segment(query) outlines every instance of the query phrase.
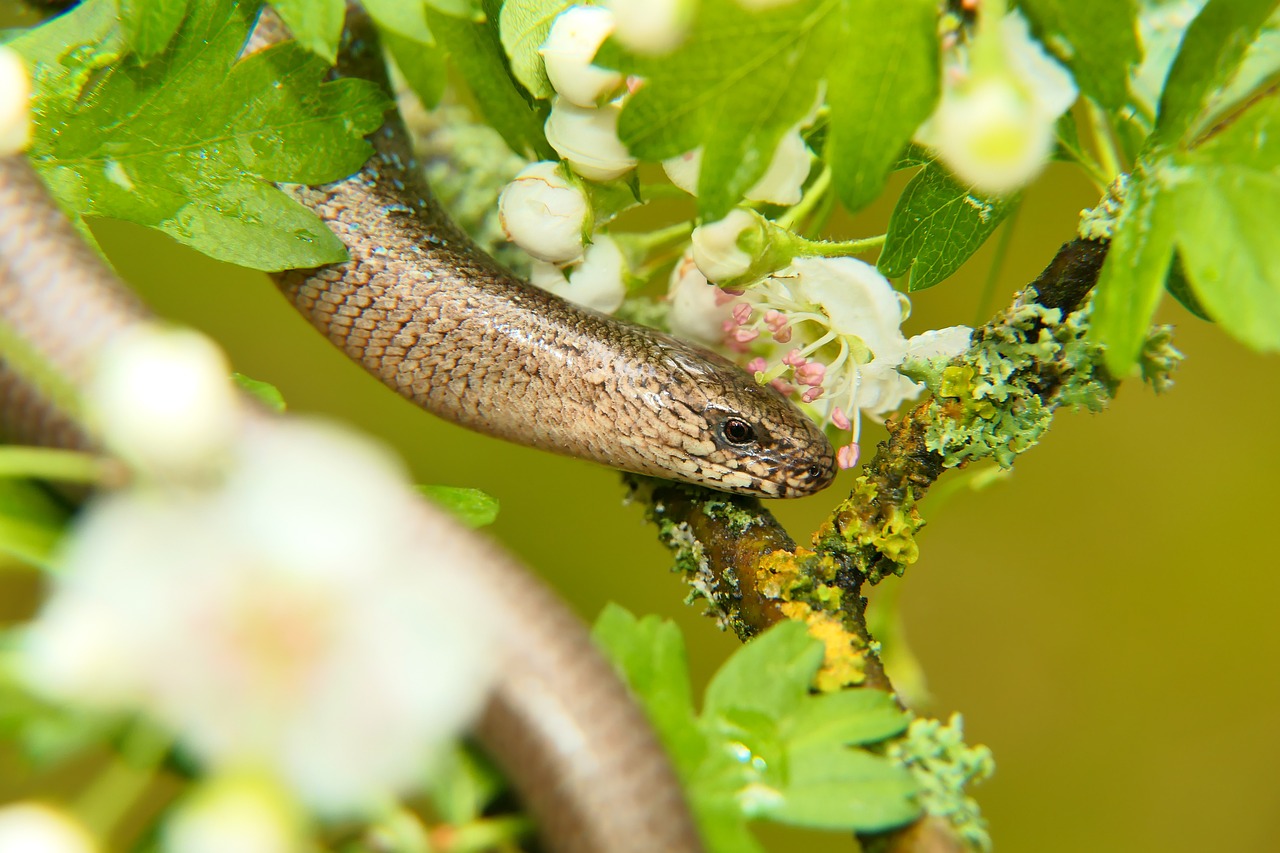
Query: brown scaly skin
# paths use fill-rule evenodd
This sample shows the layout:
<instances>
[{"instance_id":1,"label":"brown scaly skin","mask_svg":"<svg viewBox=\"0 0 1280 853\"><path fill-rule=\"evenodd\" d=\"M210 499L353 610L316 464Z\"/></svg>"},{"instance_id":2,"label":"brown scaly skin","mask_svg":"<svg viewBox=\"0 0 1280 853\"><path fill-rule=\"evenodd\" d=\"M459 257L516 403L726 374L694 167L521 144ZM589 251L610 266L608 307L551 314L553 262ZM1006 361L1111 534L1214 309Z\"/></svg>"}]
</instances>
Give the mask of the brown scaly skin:
<instances>
[{"instance_id":1,"label":"brown scaly skin","mask_svg":"<svg viewBox=\"0 0 1280 853\"><path fill-rule=\"evenodd\" d=\"M638 473L680 480L729 492L784 498L808 495L830 485L836 471L834 453L822 430L781 395L718 355L648 329L583 309L516 278L474 245L447 218L414 167L403 122L395 114L372 140L376 153L363 170L351 178L319 188L289 187L296 199L317 213L343 242L352 258L347 263L275 275L281 290L334 344L399 393L439 416L496 437ZM339 72L386 82L367 35L345 50ZM734 419L750 426L752 438L742 443L731 440ZM349 28L358 29L358 12L349 11Z\"/></svg>"}]
</instances>

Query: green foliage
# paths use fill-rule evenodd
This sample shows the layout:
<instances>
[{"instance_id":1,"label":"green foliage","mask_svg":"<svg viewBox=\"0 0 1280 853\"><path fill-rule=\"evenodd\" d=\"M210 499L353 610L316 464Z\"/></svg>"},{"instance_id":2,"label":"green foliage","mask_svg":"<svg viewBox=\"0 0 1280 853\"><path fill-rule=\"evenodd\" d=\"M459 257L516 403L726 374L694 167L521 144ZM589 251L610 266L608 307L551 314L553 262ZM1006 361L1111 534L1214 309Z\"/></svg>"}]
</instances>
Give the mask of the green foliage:
<instances>
[{"instance_id":1,"label":"green foliage","mask_svg":"<svg viewBox=\"0 0 1280 853\"><path fill-rule=\"evenodd\" d=\"M546 140L542 129L549 109L543 104L534 104L512 74L499 33L500 3L495 0L486 0L484 7L487 19L479 23L448 16L433 10L427 12L428 22L443 44L447 45L450 58L464 80L485 120L500 133L512 151L531 159L557 159Z\"/></svg>"},{"instance_id":2,"label":"green foliage","mask_svg":"<svg viewBox=\"0 0 1280 853\"><path fill-rule=\"evenodd\" d=\"M513 75L532 96L544 99L552 96L554 91L547 76L539 49L547 37L554 19L573 3L569 0L509 0L503 3L499 19L499 27L501 42L509 59Z\"/></svg>"},{"instance_id":3,"label":"green foliage","mask_svg":"<svg viewBox=\"0 0 1280 853\"><path fill-rule=\"evenodd\" d=\"M239 388L250 395L272 412L281 413L286 410L286 404L283 396L277 388L269 383L251 378L243 374L233 372L232 379Z\"/></svg>"},{"instance_id":4,"label":"green foliage","mask_svg":"<svg viewBox=\"0 0 1280 853\"><path fill-rule=\"evenodd\" d=\"M926 289L946 279L976 252L1000 223L1017 205L1019 197L997 198L982 197L963 185L936 161L927 164L910 182L900 197L891 216L885 245L877 264L881 272L890 278L909 274L908 289L914 291Z\"/></svg>"},{"instance_id":5,"label":"green foliage","mask_svg":"<svg viewBox=\"0 0 1280 853\"><path fill-rule=\"evenodd\" d=\"M53 567L52 558L69 517L69 512L46 491L29 480L0 476L0 552L28 564L50 571Z\"/></svg>"},{"instance_id":6,"label":"green foliage","mask_svg":"<svg viewBox=\"0 0 1280 853\"><path fill-rule=\"evenodd\" d=\"M217 0L195 4L167 49L144 67L129 52L108 0L91 0L71 12L18 38L12 45L35 64L37 130L30 157L62 205L83 228L82 217L101 216L124 219L155 228L216 258L266 270L314 266L346 259L341 242L310 212L271 185L275 181L321 183L350 174L361 166L371 149L360 137L378 127L388 102L374 85L353 79L321 83L325 64L295 43L286 43L236 62L254 17L254 5Z\"/></svg>"},{"instance_id":7,"label":"green foliage","mask_svg":"<svg viewBox=\"0 0 1280 853\"><path fill-rule=\"evenodd\" d=\"M187 11L188 0L117 0L120 24L126 40L132 47L140 63L144 64L163 52L176 33Z\"/></svg>"},{"instance_id":8,"label":"green foliage","mask_svg":"<svg viewBox=\"0 0 1280 853\"><path fill-rule=\"evenodd\" d=\"M499 511L499 503L497 499L478 489L435 485L417 485L417 490L435 504L448 512L465 525L474 528L485 526L495 521Z\"/></svg>"},{"instance_id":9,"label":"green foliage","mask_svg":"<svg viewBox=\"0 0 1280 853\"><path fill-rule=\"evenodd\" d=\"M1129 102L1128 81L1130 67L1137 64L1141 56L1136 27L1137 0L1021 0L1019 4L1031 23L1036 34L1072 71L1080 91L1106 107L1119 110Z\"/></svg>"},{"instance_id":10,"label":"green foliage","mask_svg":"<svg viewBox=\"0 0 1280 853\"><path fill-rule=\"evenodd\" d=\"M446 53L442 47L410 39L390 31L384 31L381 35L384 46L390 53L396 65L425 108L434 109L439 103L444 93L447 81Z\"/></svg>"},{"instance_id":11,"label":"green foliage","mask_svg":"<svg viewBox=\"0 0 1280 853\"><path fill-rule=\"evenodd\" d=\"M345 0L271 0L271 4L284 22L295 39L305 48L331 64L336 61L338 48L340 43L346 8Z\"/></svg>"},{"instance_id":12,"label":"green foliage","mask_svg":"<svg viewBox=\"0 0 1280 853\"><path fill-rule=\"evenodd\" d=\"M611 39L597 53L596 63L646 77L646 85L628 100L619 122L619 135L634 156L655 161L669 158L701 146L703 153L698 189L699 213L707 220L719 219L733 207L746 191L763 175L784 132L801 121L814 105L820 83L843 49L846 26L856 26L851 0L800 0L777 9L750 12L732 0L704 0L685 43L673 53L656 58L630 55ZM847 63L840 66L844 72L852 72Z\"/></svg>"},{"instance_id":13,"label":"green foliage","mask_svg":"<svg viewBox=\"0 0 1280 853\"><path fill-rule=\"evenodd\" d=\"M878 196L912 134L931 112L937 100L939 83L936 4L930 0L889 3L867 0L854 4L858 23L849 29L836 66L830 70L827 95L831 109L825 153L831 164L834 182L842 202L851 210L858 210Z\"/></svg>"},{"instance_id":14,"label":"green foliage","mask_svg":"<svg viewBox=\"0 0 1280 853\"><path fill-rule=\"evenodd\" d=\"M860 690L814 696L808 689L823 660L822 646L799 623L784 622L744 646L722 666L707 688L701 715L692 704L683 640L675 625L652 616L639 620L615 604L607 606L593 632L644 705L675 763L697 816L708 849L714 853L760 850L743 821L758 818L811 828L873 832L904 824L920 814L914 798L916 786L900 766L860 746L879 742L905 731L908 719L886 692Z\"/></svg>"}]
</instances>

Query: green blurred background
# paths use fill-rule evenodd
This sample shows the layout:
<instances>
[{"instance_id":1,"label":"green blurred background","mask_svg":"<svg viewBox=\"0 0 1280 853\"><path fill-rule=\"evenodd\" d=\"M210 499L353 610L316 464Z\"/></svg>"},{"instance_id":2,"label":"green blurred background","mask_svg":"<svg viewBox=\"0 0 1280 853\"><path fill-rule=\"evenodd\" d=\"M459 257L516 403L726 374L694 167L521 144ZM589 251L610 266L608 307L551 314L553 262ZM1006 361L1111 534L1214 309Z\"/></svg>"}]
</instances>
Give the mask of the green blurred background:
<instances>
[{"instance_id":1,"label":"green blurred background","mask_svg":"<svg viewBox=\"0 0 1280 853\"><path fill-rule=\"evenodd\" d=\"M1178 326L1177 345L1188 355L1173 392L1159 397L1133 380L1104 415L1062 414L1042 444L1019 461L1013 477L982 492L960 492L928 516L920 561L899 584L910 641L928 676L936 714L964 713L970 742L988 743L997 757L997 776L977 790L1000 851L1274 850L1280 807L1275 768L1280 759L1280 635L1274 618L1280 597L1274 491L1280 478L1276 360L1253 355L1170 302L1163 317ZM225 344L238 370L279 386L293 411L338 417L394 444L422 482L478 487L501 499L494 534L590 619L611 599L638 613L660 613L679 622L688 636L696 679L702 682L737 643L683 602L685 590L638 508L623 506L619 478L608 470L477 436L418 411L346 360L295 314L262 275L213 262L142 228L104 221L97 230L112 260L160 314L204 330ZM1095 202L1095 192L1066 167L1056 167L1027 195L993 299L999 305L1041 269L1074 228L1077 211ZM916 296L908 331L974 322L995 239L953 281ZM772 507L802 542L851 483L848 471L828 493ZM763 835L771 850L851 850L852 842L842 836L767 831ZM887 207L833 225L846 236L880 233Z\"/></svg>"},{"instance_id":2,"label":"green blurred background","mask_svg":"<svg viewBox=\"0 0 1280 853\"><path fill-rule=\"evenodd\" d=\"M970 742L990 745L998 762L996 777L976 790L999 851L1263 851L1280 847L1280 725L1280 633L1274 620L1280 593L1275 490L1280 478L1277 360L1254 355L1167 300L1161 318L1177 325L1176 345L1188 356L1172 393L1159 397L1132 380L1104 415L1062 414L1042 444L1019 460L1014 476L982 492L961 491L934 512L926 499L921 561L898 584L911 645L927 673L935 715L963 712ZM587 621L610 599L640 614L660 613L679 622L689 640L694 676L701 684L737 643L682 601L686 592L638 508L623 506L619 477L608 470L476 436L421 412L351 364L295 314L263 275L217 263L137 226L104 221L95 228L114 264L160 314L206 331L227 347L237 370L280 387L292 411L340 418L396 446L421 482L477 487L499 497L503 509L491 532L566 597ZM1064 166L1054 167L1027 195L985 317L1034 276L1074 230L1077 211L1096 202L1096 192ZM916 296L907 332L976 321L996 236L954 280ZM801 542L848 489L854 474L846 471L828 493L772 507ZM760 834L773 851L849 851L854 844L845 836L769 830ZM852 220L837 220L831 232L846 238L881 233L889 209L882 204ZM0 611L10 618L30 607L31 579L4 573ZM0 779L0 795L22 788L21 779ZM863 453L884 433L869 429Z\"/></svg>"}]
</instances>

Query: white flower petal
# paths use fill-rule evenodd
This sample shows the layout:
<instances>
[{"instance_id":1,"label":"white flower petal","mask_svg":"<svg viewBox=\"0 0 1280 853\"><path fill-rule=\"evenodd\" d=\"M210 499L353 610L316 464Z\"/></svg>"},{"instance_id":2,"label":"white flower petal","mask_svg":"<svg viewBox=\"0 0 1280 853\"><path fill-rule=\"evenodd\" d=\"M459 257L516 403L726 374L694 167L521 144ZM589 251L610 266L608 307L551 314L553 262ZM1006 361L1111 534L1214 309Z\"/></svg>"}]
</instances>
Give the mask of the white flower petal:
<instances>
[{"instance_id":1,"label":"white flower petal","mask_svg":"<svg viewBox=\"0 0 1280 853\"><path fill-rule=\"evenodd\" d=\"M941 356L953 357L963 352L969 347L972 335L972 328L965 326L954 326L936 330L930 330L914 336L908 340L907 358L925 359Z\"/></svg>"},{"instance_id":2,"label":"white flower petal","mask_svg":"<svg viewBox=\"0 0 1280 853\"><path fill-rule=\"evenodd\" d=\"M676 335L709 345L718 343L724 338L723 323L731 317L731 306L729 300L718 298L722 291L717 285L709 283L704 275L699 271L690 248L672 271L669 282L668 297L670 304L669 322L672 330Z\"/></svg>"},{"instance_id":3,"label":"white flower petal","mask_svg":"<svg viewBox=\"0 0 1280 853\"><path fill-rule=\"evenodd\" d=\"M20 802L0 807L0 851L7 853L94 853L99 847L86 830L70 816L50 806L34 802Z\"/></svg>"},{"instance_id":4,"label":"white flower petal","mask_svg":"<svg viewBox=\"0 0 1280 853\"><path fill-rule=\"evenodd\" d=\"M8 46L0 45L0 156L15 154L25 149L30 142L31 126L30 107L31 85L30 78L21 55Z\"/></svg>"},{"instance_id":5,"label":"white flower petal","mask_svg":"<svg viewBox=\"0 0 1280 853\"><path fill-rule=\"evenodd\" d=\"M567 277L556 267L535 267L531 282L542 288L578 305L610 315L621 306L626 294L625 274L626 270L625 257L615 241L606 234L597 234L584 259Z\"/></svg>"},{"instance_id":6,"label":"white flower petal","mask_svg":"<svg viewBox=\"0 0 1280 853\"><path fill-rule=\"evenodd\" d=\"M571 6L555 18L546 40L539 51L543 56L548 77L556 91L572 103L584 107L595 107L599 100L619 88L623 80L622 73L598 67L591 62L598 49L614 28L613 14L606 8L594 6Z\"/></svg>"},{"instance_id":7,"label":"white flower petal","mask_svg":"<svg viewBox=\"0 0 1280 853\"><path fill-rule=\"evenodd\" d=\"M760 227L753 214L740 208L733 210L721 220L698 227L692 233L692 256L700 272L709 280L715 282L729 281L747 272L754 259L750 254L739 247L739 237Z\"/></svg>"},{"instance_id":8,"label":"white flower petal","mask_svg":"<svg viewBox=\"0 0 1280 853\"><path fill-rule=\"evenodd\" d=\"M582 257L584 227L591 214L589 202L583 192L560 175L558 163L542 161L530 165L521 171L512 182L505 186L499 198L499 219L504 232L510 240L536 259L554 263L568 263Z\"/></svg>"},{"instance_id":9,"label":"white flower petal","mask_svg":"<svg viewBox=\"0 0 1280 853\"><path fill-rule=\"evenodd\" d=\"M606 0L604 6L614 13L616 27L615 38L628 49L639 54L654 55L669 53L685 40L696 6L694 0Z\"/></svg>"},{"instance_id":10,"label":"white flower petal","mask_svg":"<svg viewBox=\"0 0 1280 853\"><path fill-rule=\"evenodd\" d=\"M810 172L812 157L798 129L793 129L784 135L779 142L767 170L757 183L744 193L744 197L751 200L787 205L797 204L802 199L802 187Z\"/></svg>"},{"instance_id":11,"label":"white flower petal","mask_svg":"<svg viewBox=\"0 0 1280 853\"><path fill-rule=\"evenodd\" d=\"M552 109L545 126L547 141L581 176L594 180L605 181L617 178L634 168L637 162L617 136L617 124L621 109L617 104L606 104L598 108L582 108L560 97L553 100Z\"/></svg>"}]
</instances>

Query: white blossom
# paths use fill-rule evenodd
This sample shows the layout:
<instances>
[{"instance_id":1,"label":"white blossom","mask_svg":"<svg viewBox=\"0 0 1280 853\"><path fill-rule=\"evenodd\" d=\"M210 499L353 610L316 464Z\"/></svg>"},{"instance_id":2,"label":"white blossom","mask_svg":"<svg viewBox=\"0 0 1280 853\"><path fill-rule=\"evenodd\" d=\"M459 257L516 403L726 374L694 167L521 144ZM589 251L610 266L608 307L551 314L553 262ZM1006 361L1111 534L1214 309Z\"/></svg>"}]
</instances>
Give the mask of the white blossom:
<instances>
[{"instance_id":1,"label":"white blossom","mask_svg":"<svg viewBox=\"0 0 1280 853\"><path fill-rule=\"evenodd\" d=\"M86 830L68 814L43 803L27 801L8 804L0 808L0 851L7 853L96 853L98 846Z\"/></svg>"},{"instance_id":2,"label":"white blossom","mask_svg":"<svg viewBox=\"0 0 1280 853\"><path fill-rule=\"evenodd\" d=\"M597 233L582 262L567 274L556 265L535 263L531 277L532 283L571 302L607 314L612 314L621 306L626 294L626 260L617 243L606 234Z\"/></svg>"},{"instance_id":3,"label":"white blossom","mask_svg":"<svg viewBox=\"0 0 1280 853\"><path fill-rule=\"evenodd\" d=\"M740 208L733 210L721 220L698 227L692 233L692 254L699 271L709 280L715 282L726 282L743 275L752 265L754 258L740 246L740 237L758 230L759 226L755 216L750 212Z\"/></svg>"},{"instance_id":4,"label":"white blossom","mask_svg":"<svg viewBox=\"0 0 1280 853\"><path fill-rule=\"evenodd\" d=\"M942 94L934 114L917 131L915 140L936 150L940 157L957 176L982 192L998 195L1009 194L1030 182L1043 168L1052 152L1056 122L1074 102L1078 91L1068 71L1046 53L1041 45L1032 39L1025 19L1018 12L1010 12L1000 21L999 42L989 56L998 60L996 68L980 67L970 61L977 50L956 49L948 59L944 70Z\"/></svg>"},{"instance_id":5,"label":"white blossom","mask_svg":"<svg viewBox=\"0 0 1280 853\"><path fill-rule=\"evenodd\" d=\"M690 248L673 269L669 280L668 297L670 306L669 321L672 332L679 336L707 345L718 343L723 339L725 323L730 321L731 304L734 297L715 284L710 283L698 268Z\"/></svg>"},{"instance_id":6,"label":"white blossom","mask_svg":"<svg viewBox=\"0 0 1280 853\"><path fill-rule=\"evenodd\" d=\"M634 168L637 162L617 136L617 127L621 106L612 103L596 108L579 107L560 97L553 99L551 112L545 124L547 142L582 176L594 180L605 181L617 178Z\"/></svg>"},{"instance_id":7,"label":"white blossom","mask_svg":"<svg viewBox=\"0 0 1280 853\"><path fill-rule=\"evenodd\" d=\"M789 205L797 204L802 196L802 187L811 169L812 158L798 126L783 135L764 175L743 194L747 200ZM703 150L699 148L662 162L665 173L674 185L696 196Z\"/></svg>"},{"instance_id":8,"label":"white blossom","mask_svg":"<svg viewBox=\"0 0 1280 853\"><path fill-rule=\"evenodd\" d=\"M787 6L793 4L797 0L737 0L738 5L745 9L755 12L758 12Z\"/></svg>"},{"instance_id":9,"label":"white blossom","mask_svg":"<svg viewBox=\"0 0 1280 853\"><path fill-rule=\"evenodd\" d=\"M141 325L113 341L105 351L85 396L87 413L106 448L143 473L180 478L208 471L222 460L237 433L242 411L239 397L230 377L230 367L220 349L206 337L190 330Z\"/></svg>"},{"instance_id":10,"label":"white blossom","mask_svg":"<svg viewBox=\"0 0 1280 853\"><path fill-rule=\"evenodd\" d=\"M567 180L553 161L541 161L529 165L505 186L499 198L499 218L506 237L536 259L552 263L567 263L583 257L583 232L588 230L592 213L588 199L579 187Z\"/></svg>"},{"instance_id":11,"label":"white blossom","mask_svg":"<svg viewBox=\"0 0 1280 853\"><path fill-rule=\"evenodd\" d=\"M31 81L22 57L10 47L0 45L0 156L15 154L25 149L30 142L31 124L30 111Z\"/></svg>"},{"instance_id":12,"label":"white blossom","mask_svg":"<svg viewBox=\"0 0 1280 853\"><path fill-rule=\"evenodd\" d=\"M163 490L136 487L102 497L86 507L68 540L55 590L27 633L22 650L23 672L33 687L57 699L117 711L140 711L171 730L185 748L213 769L270 768L304 803L325 814L357 812L420 781L435 752L473 718L485 696L495 665L486 622L462 558L437 536L396 461L381 447L332 426L296 421L255 423L237 443L222 483L205 489Z\"/></svg>"},{"instance_id":13,"label":"white blossom","mask_svg":"<svg viewBox=\"0 0 1280 853\"><path fill-rule=\"evenodd\" d=\"M548 77L555 91L573 104L583 107L595 107L601 99L618 89L623 81L623 74L591 64L596 52L614 28L613 15L606 7L574 5L556 17L545 41L539 51L543 57Z\"/></svg>"},{"instance_id":14,"label":"white blossom","mask_svg":"<svg viewBox=\"0 0 1280 853\"><path fill-rule=\"evenodd\" d=\"M679 46L686 37L696 9L696 0L608 0L603 4L615 15L615 37L623 46L638 54L656 55L669 53Z\"/></svg>"},{"instance_id":15,"label":"white blossom","mask_svg":"<svg viewBox=\"0 0 1280 853\"><path fill-rule=\"evenodd\" d=\"M181 801L166 822L163 835L163 853L296 853L306 847L301 816L290 798L273 781L260 775L235 773L219 775L201 785Z\"/></svg>"},{"instance_id":16,"label":"white blossom","mask_svg":"<svg viewBox=\"0 0 1280 853\"><path fill-rule=\"evenodd\" d=\"M915 397L923 388L897 371L907 357L953 356L967 348L971 331L965 327L952 327L907 339L899 330L910 305L873 266L852 258L796 257L790 266L748 288L732 312L733 322L726 341L746 354L755 354L747 368L808 404L821 422L852 430L854 442L839 455L842 467L850 467L855 460L861 413L879 418L897 409L906 400Z\"/></svg>"}]
</instances>

